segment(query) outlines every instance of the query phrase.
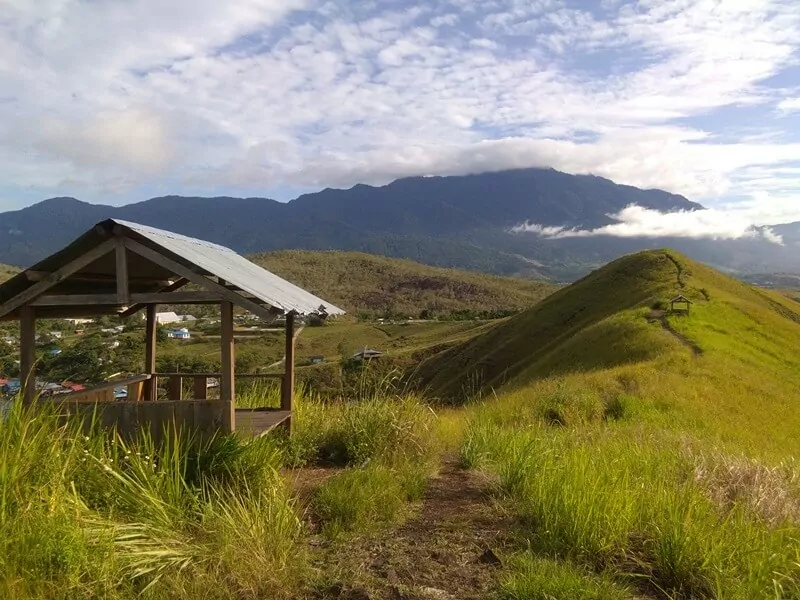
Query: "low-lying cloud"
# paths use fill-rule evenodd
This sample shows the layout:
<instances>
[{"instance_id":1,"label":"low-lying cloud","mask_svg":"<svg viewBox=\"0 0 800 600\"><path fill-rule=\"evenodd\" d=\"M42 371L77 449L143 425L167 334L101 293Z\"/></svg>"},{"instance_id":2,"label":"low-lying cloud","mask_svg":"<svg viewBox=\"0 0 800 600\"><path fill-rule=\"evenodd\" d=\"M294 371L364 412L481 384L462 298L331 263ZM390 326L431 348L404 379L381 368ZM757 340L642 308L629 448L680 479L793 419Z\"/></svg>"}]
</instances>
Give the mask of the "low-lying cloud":
<instances>
[{"instance_id":1,"label":"low-lying cloud","mask_svg":"<svg viewBox=\"0 0 800 600\"><path fill-rule=\"evenodd\" d=\"M514 233L528 232L537 234L547 239L606 236L628 238L642 237L657 238L726 239L761 238L769 242L782 245L783 241L781 236L768 227L756 227L749 218L732 212L709 209L689 211L664 212L635 205L629 205L618 213L606 215L616 222L594 229L583 229L560 226L548 226L527 222L511 228Z\"/></svg>"}]
</instances>

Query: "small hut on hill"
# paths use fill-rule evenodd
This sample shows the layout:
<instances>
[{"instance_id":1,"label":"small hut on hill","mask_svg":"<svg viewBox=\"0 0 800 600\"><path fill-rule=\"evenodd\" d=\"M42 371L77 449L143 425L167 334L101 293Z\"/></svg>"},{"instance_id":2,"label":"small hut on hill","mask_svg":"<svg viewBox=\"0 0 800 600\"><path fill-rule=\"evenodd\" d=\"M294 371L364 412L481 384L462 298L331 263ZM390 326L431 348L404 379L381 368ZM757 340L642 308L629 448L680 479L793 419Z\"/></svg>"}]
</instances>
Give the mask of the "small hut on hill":
<instances>
[{"instance_id":1,"label":"small hut on hill","mask_svg":"<svg viewBox=\"0 0 800 600\"><path fill-rule=\"evenodd\" d=\"M683 295L678 295L670 300L670 309L672 313L676 313L689 314L691 305L694 303Z\"/></svg>"},{"instance_id":2,"label":"small hut on hill","mask_svg":"<svg viewBox=\"0 0 800 600\"><path fill-rule=\"evenodd\" d=\"M295 317L313 315L324 317L344 314L342 310L256 265L227 248L174 233L119 220L106 220L94 226L70 245L0 285L0 320L20 320L20 364L23 402L32 403L36 396L36 319L81 318L108 315L128 317L144 310L146 314L145 364L141 375L58 396L58 401L68 414L96 415L104 425L115 426L123 436L147 426L157 439L168 424L191 428L203 435L245 429L258 436L279 424L290 426L293 400ZM221 308L221 373L156 373L157 305L216 304ZM269 322L281 317L285 324L285 368L283 374L235 374L234 307L239 307ZM236 409L235 378L274 377L281 379L281 409ZM208 380L219 379L219 399L207 399ZM183 378L193 380L193 398L182 398ZM158 400L158 380L167 380L168 399ZM115 389L126 387L126 401L115 401ZM193 283L194 292L182 289Z\"/></svg>"}]
</instances>

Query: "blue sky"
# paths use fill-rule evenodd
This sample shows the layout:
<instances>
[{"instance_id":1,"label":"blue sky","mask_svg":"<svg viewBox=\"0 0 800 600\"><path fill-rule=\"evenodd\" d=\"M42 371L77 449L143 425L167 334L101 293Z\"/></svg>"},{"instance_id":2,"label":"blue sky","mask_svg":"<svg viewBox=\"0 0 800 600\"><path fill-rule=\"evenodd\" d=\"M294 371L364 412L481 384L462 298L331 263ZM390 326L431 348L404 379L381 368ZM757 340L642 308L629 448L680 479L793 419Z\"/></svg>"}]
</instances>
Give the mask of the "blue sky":
<instances>
[{"instance_id":1,"label":"blue sky","mask_svg":"<svg viewBox=\"0 0 800 600\"><path fill-rule=\"evenodd\" d=\"M354 2L323 0L0 0L0 210L13 210L48 197L68 195L95 203L122 204L164 194L262 196L286 200L306 191L364 183L380 184L408 175L465 173L516 167L547 166L574 173L591 173L641 187L656 187L680 193L740 222L766 224L800 220L800 4L793 0L444 0L415 4L392 0Z\"/></svg>"}]
</instances>

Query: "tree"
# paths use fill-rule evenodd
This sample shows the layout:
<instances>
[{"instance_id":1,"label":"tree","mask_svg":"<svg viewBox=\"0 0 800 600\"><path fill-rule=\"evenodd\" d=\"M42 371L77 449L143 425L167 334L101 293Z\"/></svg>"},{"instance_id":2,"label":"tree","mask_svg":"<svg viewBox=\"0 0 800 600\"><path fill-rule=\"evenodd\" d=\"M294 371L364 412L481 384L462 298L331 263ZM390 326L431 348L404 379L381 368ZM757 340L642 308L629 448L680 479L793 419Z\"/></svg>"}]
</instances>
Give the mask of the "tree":
<instances>
[{"instance_id":1,"label":"tree","mask_svg":"<svg viewBox=\"0 0 800 600\"><path fill-rule=\"evenodd\" d=\"M104 359L108 354L108 349L99 335L90 335L83 338L73 345L68 347L55 357L43 356L39 371L43 377L60 381L73 379L78 381L91 383L103 381L107 363Z\"/></svg>"},{"instance_id":2,"label":"tree","mask_svg":"<svg viewBox=\"0 0 800 600\"><path fill-rule=\"evenodd\" d=\"M163 343L169 340L168 330L165 326L161 325L157 325L156 330L156 341L159 343Z\"/></svg>"}]
</instances>

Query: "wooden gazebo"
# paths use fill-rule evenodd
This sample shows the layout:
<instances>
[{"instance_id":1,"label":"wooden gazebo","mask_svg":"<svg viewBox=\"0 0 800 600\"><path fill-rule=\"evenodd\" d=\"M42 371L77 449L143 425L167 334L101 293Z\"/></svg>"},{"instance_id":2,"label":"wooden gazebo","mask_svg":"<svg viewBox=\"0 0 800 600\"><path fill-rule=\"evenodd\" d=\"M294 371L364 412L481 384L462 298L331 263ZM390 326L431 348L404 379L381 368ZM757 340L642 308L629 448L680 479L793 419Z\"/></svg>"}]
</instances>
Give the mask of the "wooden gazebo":
<instances>
[{"instance_id":1,"label":"wooden gazebo","mask_svg":"<svg viewBox=\"0 0 800 600\"><path fill-rule=\"evenodd\" d=\"M682 313L689 314L691 305L694 303L685 296L681 294L675 297L670 300L670 306L671 312L676 313Z\"/></svg>"},{"instance_id":2,"label":"wooden gazebo","mask_svg":"<svg viewBox=\"0 0 800 600\"><path fill-rule=\"evenodd\" d=\"M143 374L121 381L112 382L58 398L69 413L94 414L104 423L126 434L148 426L153 434L160 437L164 425L172 423L207 433L246 429L257 435L279 424L290 426L293 397L295 318L299 315L336 316L343 311L251 262L227 248L174 233L119 220L103 220L71 244L0 285L0 320L20 320L20 376L23 402L30 403L35 399L35 327L37 319L74 318L107 315L131 316L142 310L146 311L145 361ZM221 308L221 373L156 373L156 307L160 304L218 304ZM269 322L285 316L285 373L265 376L281 378L281 409L236 409L235 377L263 377L264 375L235 374L234 307L239 307ZM219 399L208 399L206 393L208 377L219 379ZM168 400L157 399L158 378L168 379ZM182 399L183 378L193 379L193 399ZM114 401L113 389L124 384L129 388L127 401Z\"/></svg>"}]
</instances>

